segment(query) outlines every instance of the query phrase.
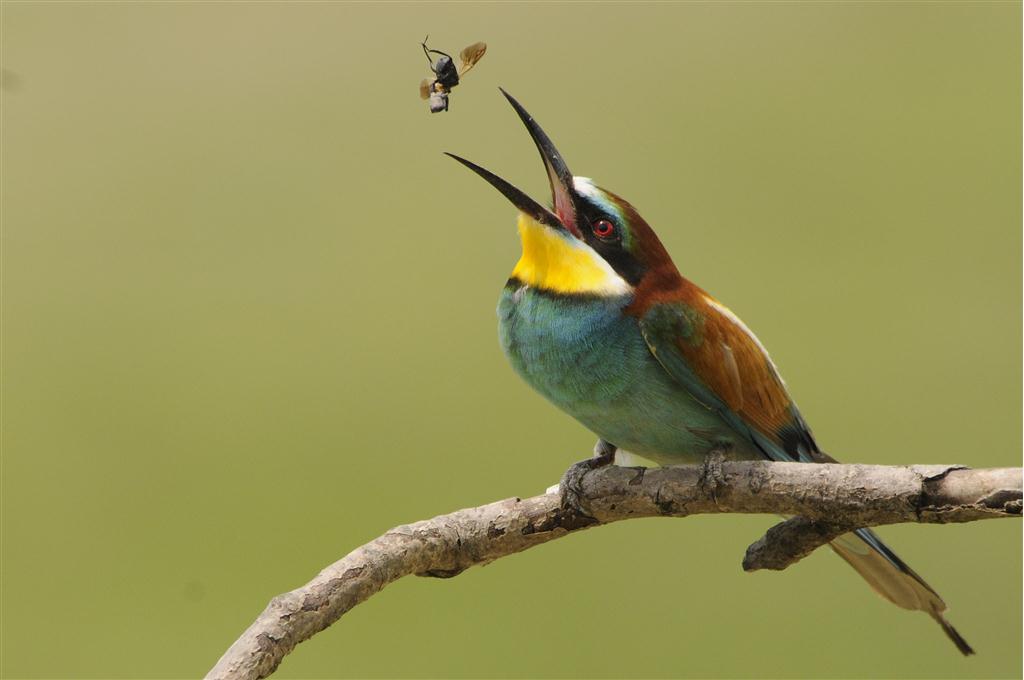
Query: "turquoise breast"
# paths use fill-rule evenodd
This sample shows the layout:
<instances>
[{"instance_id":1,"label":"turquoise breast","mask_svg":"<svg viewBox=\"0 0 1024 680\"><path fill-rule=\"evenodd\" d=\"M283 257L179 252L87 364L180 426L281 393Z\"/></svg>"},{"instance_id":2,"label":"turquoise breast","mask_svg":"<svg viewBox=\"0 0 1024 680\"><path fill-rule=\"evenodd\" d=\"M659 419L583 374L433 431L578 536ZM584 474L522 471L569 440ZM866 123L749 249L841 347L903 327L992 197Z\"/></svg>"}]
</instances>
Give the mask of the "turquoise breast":
<instances>
[{"instance_id":1,"label":"turquoise breast","mask_svg":"<svg viewBox=\"0 0 1024 680\"><path fill-rule=\"evenodd\" d=\"M760 458L750 443L670 378L650 352L634 319L621 313L632 297L559 296L511 281L503 291L498 306L500 342L514 369L529 385L603 439L621 448L665 465L697 461L713 448L731 447L733 457Z\"/></svg>"}]
</instances>

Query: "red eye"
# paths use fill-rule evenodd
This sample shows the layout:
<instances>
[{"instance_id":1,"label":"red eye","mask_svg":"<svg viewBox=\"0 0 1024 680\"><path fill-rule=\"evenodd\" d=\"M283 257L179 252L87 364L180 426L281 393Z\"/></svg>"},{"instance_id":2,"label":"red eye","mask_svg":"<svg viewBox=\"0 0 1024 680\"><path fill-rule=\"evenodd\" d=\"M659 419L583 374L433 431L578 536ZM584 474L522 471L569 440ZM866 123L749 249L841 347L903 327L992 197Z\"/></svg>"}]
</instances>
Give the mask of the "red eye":
<instances>
[{"instance_id":1,"label":"red eye","mask_svg":"<svg viewBox=\"0 0 1024 680\"><path fill-rule=\"evenodd\" d=\"M592 223L592 231L598 238L607 239L613 237L615 233L615 226L611 221L602 219Z\"/></svg>"}]
</instances>

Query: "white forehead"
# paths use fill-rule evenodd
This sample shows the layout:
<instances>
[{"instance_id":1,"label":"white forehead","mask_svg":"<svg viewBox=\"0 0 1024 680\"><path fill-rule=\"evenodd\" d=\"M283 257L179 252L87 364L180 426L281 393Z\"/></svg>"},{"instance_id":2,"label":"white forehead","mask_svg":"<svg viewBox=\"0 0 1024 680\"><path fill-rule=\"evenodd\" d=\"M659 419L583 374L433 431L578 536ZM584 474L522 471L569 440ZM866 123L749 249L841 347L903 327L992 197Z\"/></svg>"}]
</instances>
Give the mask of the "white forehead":
<instances>
[{"instance_id":1,"label":"white forehead","mask_svg":"<svg viewBox=\"0 0 1024 680\"><path fill-rule=\"evenodd\" d=\"M606 193L596 186L590 178L584 177L573 177L573 183L575 191L580 195L588 200L592 204L607 214L622 219L621 211L609 198Z\"/></svg>"},{"instance_id":2,"label":"white forehead","mask_svg":"<svg viewBox=\"0 0 1024 680\"><path fill-rule=\"evenodd\" d=\"M577 192L582 195L593 198L598 196L600 192L594 184L591 178L575 176L573 178L574 187Z\"/></svg>"}]
</instances>

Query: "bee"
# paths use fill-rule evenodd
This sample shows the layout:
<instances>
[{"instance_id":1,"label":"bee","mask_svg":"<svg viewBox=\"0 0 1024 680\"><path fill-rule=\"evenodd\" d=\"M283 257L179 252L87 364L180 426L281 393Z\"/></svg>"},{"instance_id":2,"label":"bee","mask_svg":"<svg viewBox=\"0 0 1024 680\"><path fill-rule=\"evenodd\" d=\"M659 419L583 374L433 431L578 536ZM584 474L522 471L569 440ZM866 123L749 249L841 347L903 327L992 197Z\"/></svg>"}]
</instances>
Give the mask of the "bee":
<instances>
[{"instance_id":1,"label":"bee","mask_svg":"<svg viewBox=\"0 0 1024 680\"><path fill-rule=\"evenodd\" d=\"M427 44L428 36L421 44L435 78L424 79L420 84L420 97L425 100L429 100L430 112L435 113L448 110L450 92L483 56L487 48L486 43L482 42L473 43L462 50L459 55L461 66L456 68L453 58L443 51L428 48ZM435 63L432 54L440 55Z\"/></svg>"}]
</instances>

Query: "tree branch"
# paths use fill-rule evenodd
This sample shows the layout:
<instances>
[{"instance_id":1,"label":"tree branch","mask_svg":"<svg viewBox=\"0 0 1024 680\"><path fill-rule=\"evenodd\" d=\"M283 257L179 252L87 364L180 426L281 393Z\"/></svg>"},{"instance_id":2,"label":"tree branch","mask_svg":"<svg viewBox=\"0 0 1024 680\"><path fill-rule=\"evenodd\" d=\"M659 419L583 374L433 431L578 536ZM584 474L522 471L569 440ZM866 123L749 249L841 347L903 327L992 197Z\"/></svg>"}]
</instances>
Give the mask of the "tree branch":
<instances>
[{"instance_id":1,"label":"tree branch","mask_svg":"<svg viewBox=\"0 0 1024 680\"><path fill-rule=\"evenodd\" d=\"M769 513L795 516L773 528L749 548L742 566L746 569L783 569L851 528L908 522L933 523L964 522L997 517L1020 517L1022 509L1022 472L1020 468L968 469L956 466L884 466L717 461L714 470L693 466L648 469L611 466L590 472L583 478L581 506L586 515L562 508L559 495L551 493L524 499L512 498L395 528L324 569L308 584L274 598L259 617L226 652L206 677L212 679L255 679L269 676L296 645L332 624L350 610L392 582L409 574L449 578L472 566L484 564L582 529L636 517L673 516L713 513Z\"/></svg>"}]
</instances>

